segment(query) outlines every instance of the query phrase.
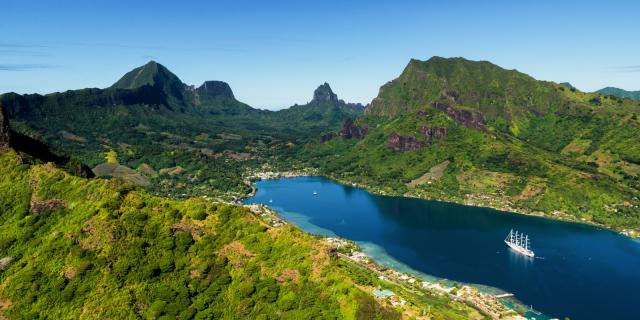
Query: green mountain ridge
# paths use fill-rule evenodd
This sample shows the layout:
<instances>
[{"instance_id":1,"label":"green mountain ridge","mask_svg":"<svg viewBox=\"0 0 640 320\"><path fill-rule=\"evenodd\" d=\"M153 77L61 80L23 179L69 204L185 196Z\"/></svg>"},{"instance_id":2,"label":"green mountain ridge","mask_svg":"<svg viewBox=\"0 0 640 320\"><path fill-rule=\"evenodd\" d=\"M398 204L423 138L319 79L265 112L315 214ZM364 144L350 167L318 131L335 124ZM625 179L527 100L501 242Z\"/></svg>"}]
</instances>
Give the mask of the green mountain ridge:
<instances>
[{"instance_id":1,"label":"green mountain ridge","mask_svg":"<svg viewBox=\"0 0 640 320\"><path fill-rule=\"evenodd\" d=\"M262 163L275 152L286 152L300 142L316 138L320 133L338 128L345 118L360 115L362 110L342 101L316 102L275 112L255 109L237 100L228 84L221 81L206 81L200 87L188 86L161 64L150 62L127 73L111 87L104 89L84 89L41 95L37 94L21 95L10 93L0 95L0 105L6 110L15 132L46 142L56 154L72 156L93 167L104 164L107 155L115 151L115 163L109 164L110 170L99 172L121 172L124 178L133 182L151 180L154 191L175 194L245 194L250 188L243 181L243 171ZM181 173L168 175L161 172Z\"/></svg>"},{"instance_id":2,"label":"green mountain ridge","mask_svg":"<svg viewBox=\"0 0 640 320\"><path fill-rule=\"evenodd\" d=\"M486 61L434 57L426 61L411 60L398 78L382 86L378 95L367 108L340 100L327 83L318 87L309 103L274 112L254 109L236 100L229 86L221 82L207 82L198 88L183 85L182 98L167 94L163 83L178 82L160 66L144 66L127 74L122 84L139 83L132 89L87 89L43 96L6 94L0 97L0 101L7 109L14 131L41 138L51 144L56 152L71 154L93 167L108 162L109 172L123 172L124 178L139 182L136 172L151 179L149 190L158 194L240 196L251 190L243 178L261 170L279 171L315 168L322 174L340 180L358 183L377 191L480 205L556 218L589 222L620 230L638 230L640 218L634 208L638 205L640 165L639 122L640 102L594 93L581 92L553 82L539 81L516 70L507 70ZM154 75L164 80L150 82Z\"/></svg>"},{"instance_id":3,"label":"green mountain ridge","mask_svg":"<svg viewBox=\"0 0 640 320\"><path fill-rule=\"evenodd\" d=\"M626 98L636 100L640 100L640 91L629 91L622 89L614 87L606 87L602 89L601 89L595 92L605 95L608 95L617 97L622 98Z\"/></svg>"},{"instance_id":4,"label":"green mountain ridge","mask_svg":"<svg viewBox=\"0 0 640 320\"><path fill-rule=\"evenodd\" d=\"M321 173L339 180L359 184L384 194L401 194L485 206L555 218L596 223L620 230L640 230L640 216L636 208L640 203L640 150L639 146L640 126L637 116L640 111L639 102L572 90L563 85L538 80L514 70L507 70L485 61L472 61L461 58L446 58L434 57L426 61L411 60L398 78L385 84L362 116L347 131L367 132L362 139L331 139L327 142L310 144L302 157L309 166L320 168ZM437 175L430 174L431 169L439 171Z\"/></svg>"}]
</instances>

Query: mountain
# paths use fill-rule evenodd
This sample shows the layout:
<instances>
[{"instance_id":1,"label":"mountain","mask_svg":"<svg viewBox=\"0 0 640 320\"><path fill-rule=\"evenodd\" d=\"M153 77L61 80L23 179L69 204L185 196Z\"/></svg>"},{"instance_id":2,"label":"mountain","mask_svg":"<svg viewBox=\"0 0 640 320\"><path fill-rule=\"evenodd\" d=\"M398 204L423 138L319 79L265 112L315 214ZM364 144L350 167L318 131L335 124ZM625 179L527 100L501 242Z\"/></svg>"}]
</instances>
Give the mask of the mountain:
<instances>
[{"instance_id":1,"label":"mountain","mask_svg":"<svg viewBox=\"0 0 640 320\"><path fill-rule=\"evenodd\" d=\"M201 86L196 89L196 92L200 98L200 96L210 98L221 97L225 97L229 99L235 99L232 91L230 87L227 83L220 81L205 81Z\"/></svg>"},{"instance_id":2,"label":"mountain","mask_svg":"<svg viewBox=\"0 0 640 320\"><path fill-rule=\"evenodd\" d=\"M287 123L296 124L304 129L305 132L311 133L315 136L320 133L329 130L337 129L344 120L348 118L353 118L362 114L365 108L360 103L347 103L340 99L332 90L328 83L324 83L314 90L313 97L309 103L302 105L295 105L289 108L283 109L273 113L273 117Z\"/></svg>"},{"instance_id":3,"label":"mountain","mask_svg":"<svg viewBox=\"0 0 640 320\"><path fill-rule=\"evenodd\" d=\"M486 61L472 61L461 58L450 58L434 57L426 61L411 60L399 77L383 86L368 110L369 114L393 116L403 113L422 110L436 103L451 104L465 108L480 111L489 122L503 120L510 121L528 113L546 113L550 111L550 107L558 104L561 94L553 84L538 81L527 75L514 70L506 70Z\"/></svg>"},{"instance_id":4,"label":"mountain","mask_svg":"<svg viewBox=\"0 0 640 320\"><path fill-rule=\"evenodd\" d=\"M356 183L379 193L412 196L478 205L562 219L590 222L619 230L640 230L640 214L635 208L640 205L640 138L639 102L572 90L563 85L538 80L515 70L507 70L489 62L454 58L434 57L426 61L411 60L398 78L385 84L362 116L353 121L347 119L339 131L323 135L320 141L309 145L298 157L309 166L319 168L321 174L349 183Z\"/></svg>"},{"instance_id":5,"label":"mountain","mask_svg":"<svg viewBox=\"0 0 640 320\"><path fill-rule=\"evenodd\" d=\"M146 64L128 72L120 79L109 88L116 89L137 89L144 86L174 87L179 91L182 89L183 85L182 81L174 74L162 65L154 61L151 61Z\"/></svg>"},{"instance_id":6,"label":"mountain","mask_svg":"<svg viewBox=\"0 0 640 320\"><path fill-rule=\"evenodd\" d=\"M595 92L605 95L608 95L617 97L622 98L626 98L636 100L640 100L640 91L628 91L623 89L612 87L606 87Z\"/></svg>"},{"instance_id":7,"label":"mountain","mask_svg":"<svg viewBox=\"0 0 640 320\"><path fill-rule=\"evenodd\" d=\"M336 94L334 93L333 92L329 84L325 82L325 83L319 86L314 92L312 102L316 103L327 102L338 102L338 98Z\"/></svg>"},{"instance_id":8,"label":"mountain","mask_svg":"<svg viewBox=\"0 0 640 320\"><path fill-rule=\"evenodd\" d=\"M0 96L0 101L12 123L12 129L23 136L47 143L55 154L72 156L93 167L98 175L120 178L134 184L147 186L152 192L177 195L207 194L212 195L244 194L250 190L243 177L247 171L269 161L270 157L279 150L289 152L325 131L337 129L343 120L363 113L360 105L347 104L343 101L313 102L301 108L296 107L278 112L259 110L237 100L230 86L223 81L207 81L198 87L186 85L174 74L161 64L152 61L127 73L112 86L104 89L92 88L41 95L7 93Z\"/></svg>"}]
</instances>

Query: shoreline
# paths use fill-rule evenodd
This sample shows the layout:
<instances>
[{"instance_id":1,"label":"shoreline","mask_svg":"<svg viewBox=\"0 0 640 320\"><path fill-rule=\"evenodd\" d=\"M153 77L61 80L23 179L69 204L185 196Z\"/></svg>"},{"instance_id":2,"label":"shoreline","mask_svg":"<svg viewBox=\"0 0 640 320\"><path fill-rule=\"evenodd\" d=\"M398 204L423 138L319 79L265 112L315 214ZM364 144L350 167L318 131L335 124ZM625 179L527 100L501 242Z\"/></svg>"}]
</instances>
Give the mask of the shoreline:
<instances>
[{"instance_id":1,"label":"shoreline","mask_svg":"<svg viewBox=\"0 0 640 320\"><path fill-rule=\"evenodd\" d=\"M407 270L401 271L394 267L378 261L363 251L363 247L355 241L334 235L329 236L307 232L282 217L278 211L267 204L259 203L241 203L256 217L272 228L278 228L288 224L305 233L313 236L335 248L336 252L336 257L357 265L374 273L381 282L387 282L400 287L404 290L414 292L416 291L446 296L453 301L462 301L471 305L475 308L488 315L493 319L527 319L532 314L543 319L552 319L536 310L530 309L512 293L496 287L462 282L434 276L418 271L406 266ZM404 305L397 301L389 301L393 306ZM403 302L401 293L397 297Z\"/></svg>"},{"instance_id":2,"label":"shoreline","mask_svg":"<svg viewBox=\"0 0 640 320\"><path fill-rule=\"evenodd\" d=\"M511 213L551 220L556 221L574 223L595 227L610 231L627 237L633 239L640 239L640 230L632 229L625 229L619 230L609 226L590 221L577 219L576 217L566 214L558 214L554 213L553 216L546 215L542 212L537 212L521 208L495 206L482 201L478 202L468 199L464 200L447 198L428 197L417 194L405 193L404 194L391 192L389 193L382 191L375 187L357 183L332 176L320 173L318 169L307 168L307 169L278 172L270 172L253 174L245 178L245 182L252 188L251 192L238 198L238 201L255 196L257 189L253 182L261 180L270 180L282 178L290 178L312 176L325 178L343 185L362 189L372 194L380 196L401 197L419 199L429 201L434 201L474 207L491 209L505 213Z\"/></svg>"},{"instance_id":3,"label":"shoreline","mask_svg":"<svg viewBox=\"0 0 640 320\"><path fill-rule=\"evenodd\" d=\"M482 201L476 202L468 199L464 200L446 198L428 197L417 194L405 193L387 193L383 191L376 190L376 187L360 184L333 176L323 175L317 175L331 180L341 184L362 189L372 194L381 196L402 197L441 202L480 208L492 209L504 213L511 213L551 220L556 221L581 224L606 230L625 236L632 239L640 239L640 230L632 229L625 229L619 230L609 226L586 220L582 220L567 214L558 214L554 213L552 216L546 215L542 212L536 212L522 208L504 207L492 205Z\"/></svg>"},{"instance_id":4,"label":"shoreline","mask_svg":"<svg viewBox=\"0 0 640 320\"><path fill-rule=\"evenodd\" d=\"M258 189L253 182L263 180L274 180L284 178L307 177L322 177L349 186L354 186L319 174L309 174L305 170L301 171L274 172L264 175L248 177L246 181L251 181L252 192L246 196L237 200L238 204L246 207L260 219L262 219L272 227L278 227L289 224L308 234L320 237L323 241L335 244L339 242L349 243L352 248L351 255L338 254L338 256L345 259L382 276L379 280L389 281L406 288L419 289L442 295L447 295L450 299L466 301L485 313L489 310L495 309L495 301L508 311L525 317L530 312L543 319L552 319L534 309L528 310L529 306L518 299L514 294L500 288L487 285L461 282L424 273L407 266L403 262L396 260L399 264L405 265L405 271L400 271L397 267L385 264L365 253L361 245L352 240L339 237L335 235L329 236L307 232L283 218L279 212L268 204L256 203L245 203L241 201L253 197L257 193ZM466 296L452 295L452 291L461 292ZM500 318L489 312L492 318L496 319Z\"/></svg>"}]
</instances>

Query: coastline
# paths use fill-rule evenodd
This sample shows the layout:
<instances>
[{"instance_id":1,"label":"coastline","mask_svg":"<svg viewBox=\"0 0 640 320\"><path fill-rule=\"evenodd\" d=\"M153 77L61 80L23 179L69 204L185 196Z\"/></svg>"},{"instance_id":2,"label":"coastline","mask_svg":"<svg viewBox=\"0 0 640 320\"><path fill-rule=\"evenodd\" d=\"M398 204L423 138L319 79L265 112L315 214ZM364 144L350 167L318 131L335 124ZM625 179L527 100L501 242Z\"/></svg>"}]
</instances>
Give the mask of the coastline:
<instances>
[{"instance_id":1,"label":"coastline","mask_svg":"<svg viewBox=\"0 0 640 320\"><path fill-rule=\"evenodd\" d=\"M640 229L624 229L620 230L606 225L583 219L577 219L576 217L556 211L551 215L547 215L542 212L508 206L492 205L491 201L497 202L501 200L488 197L484 199L468 199L449 197L430 197L425 195L414 193L399 193L391 191L384 191L380 188L354 182L335 176L320 173L319 169L307 168L304 169L278 172L279 171L272 171L253 173L245 178L245 183L252 188L251 192L242 196L238 197L238 201L247 198L253 197L258 190L252 182L265 179L293 178L297 177L314 176L328 179L344 185L362 189L372 194L381 196L402 197L418 199L430 201L435 201L482 208L492 209L499 212L520 214L549 220L582 224L603 229L634 239L640 239Z\"/></svg>"},{"instance_id":2,"label":"coastline","mask_svg":"<svg viewBox=\"0 0 640 320\"><path fill-rule=\"evenodd\" d=\"M303 232L317 237L335 250L335 257L356 265L377 275L380 282L389 284L382 287L397 287L401 288L400 292L395 292L397 299L386 299L394 306L404 306L407 292L419 292L449 297L453 301L461 301L471 305L493 319L512 319L523 320L535 315L538 319L550 319L552 318L532 309L516 298L515 295L499 288L484 285L468 283L437 277L417 271L407 266L402 272L395 267L380 262L366 253L362 246L354 241L336 236L325 236L304 231L298 226L284 219L278 211L266 204L258 203L242 203L255 217L271 228L277 228L287 225L293 226ZM370 294L376 294L374 289Z\"/></svg>"},{"instance_id":3,"label":"coastline","mask_svg":"<svg viewBox=\"0 0 640 320\"><path fill-rule=\"evenodd\" d=\"M338 256L357 264L381 276L380 280L391 281L410 290L424 290L435 294L446 295L453 300L461 300L474 306L494 319L502 319L501 314L506 313L513 317L507 319L528 319L529 315L540 319L551 319L551 318L529 307L521 301L513 294L499 288L486 285L462 282L434 276L413 269L406 265L400 268L379 262L376 258L369 255L363 250L362 246L349 239L345 239L335 236L326 236L307 232L283 218L277 210L266 204L255 203L249 204L241 201L253 197L257 193L258 189L253 182L263 180L274 180L282 178L309 177L320 177L332 180L341 184L361 188L369 192L369 190L353 184L345 183L337 179L318 174L316 170L306 170L279 172L269 172L248 177L246 181L251 181L252 192L237 200L238 204L245 206L258 218L263 220L272 227L278 227L288 224L298 228L303 232L317 236L330 243L348 243L351 250L348 255L338 253ZM513 318L514 313L523 318ZM495 313L499 308L505 308L500 312ZM397 195L379 194L385 196L395 196ZM496 301L501 306L496 308ZM400 260L396 262L405 265Z\"/></svg>"},{"instance_id":4,"label":"coastline","mask_svg":"<svg viewBox=\"0 0 640 320\"><path fill-rule=\"evenodd\" d=\"M442 197L431 197L414 193L400 193L383 191L378 188L350 181L333 176L319 174L318 176L332 180L341 184L362 189L372 194L381 196L402 197L418 199L430 201L435 201L475 207L491 209L505 213L512 213L541 218L550 220L557 221L581 224L599 228L606 230L634 239L640 239L640 229L624 229L620 230L606 225L583 219L578 219L575 217L567 214L554 212L553 215L547 215L543 212L539 212L522 208L516 208L508 206L501 206L493 205L487 202L492 200L499 201L499 199L493 199L485 196L486 201L473 201L477 199L469 199Z\"/></svg>"}]
</instances>

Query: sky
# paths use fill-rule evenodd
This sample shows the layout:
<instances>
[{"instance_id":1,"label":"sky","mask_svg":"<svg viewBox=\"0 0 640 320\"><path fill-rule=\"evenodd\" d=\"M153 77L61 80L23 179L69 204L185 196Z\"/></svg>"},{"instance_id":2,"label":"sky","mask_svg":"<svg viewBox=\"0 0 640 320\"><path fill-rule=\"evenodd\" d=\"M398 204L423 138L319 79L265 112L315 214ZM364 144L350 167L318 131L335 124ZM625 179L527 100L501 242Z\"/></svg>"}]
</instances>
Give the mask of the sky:
<instances>
[{"instance_id":1,"label":"sky","mask_svg":"<svg viewBox=\"0 0 640 320\"><path fill-rule=\"evenodd\" d=\"M432 56L461 57L474 60L487 60L507 69L516 69L538 79L559 82L567 81L583 91L593 91L606 86L615 86L630 90L640 90L640 1L545 1L375 1L303 1L135 1L53 1L3 0L0 13L0 92L45 93L90 87L107 88L128 71L151 60L161 63L188 84L199 85L206 80L221 80L229 83L237 99L257 108L278 109L308 102L317 86L327 81L339 97L349 102L370 103L382 85L398 76L411 58L426 60Z\"/></svg>"}]
</instances>

